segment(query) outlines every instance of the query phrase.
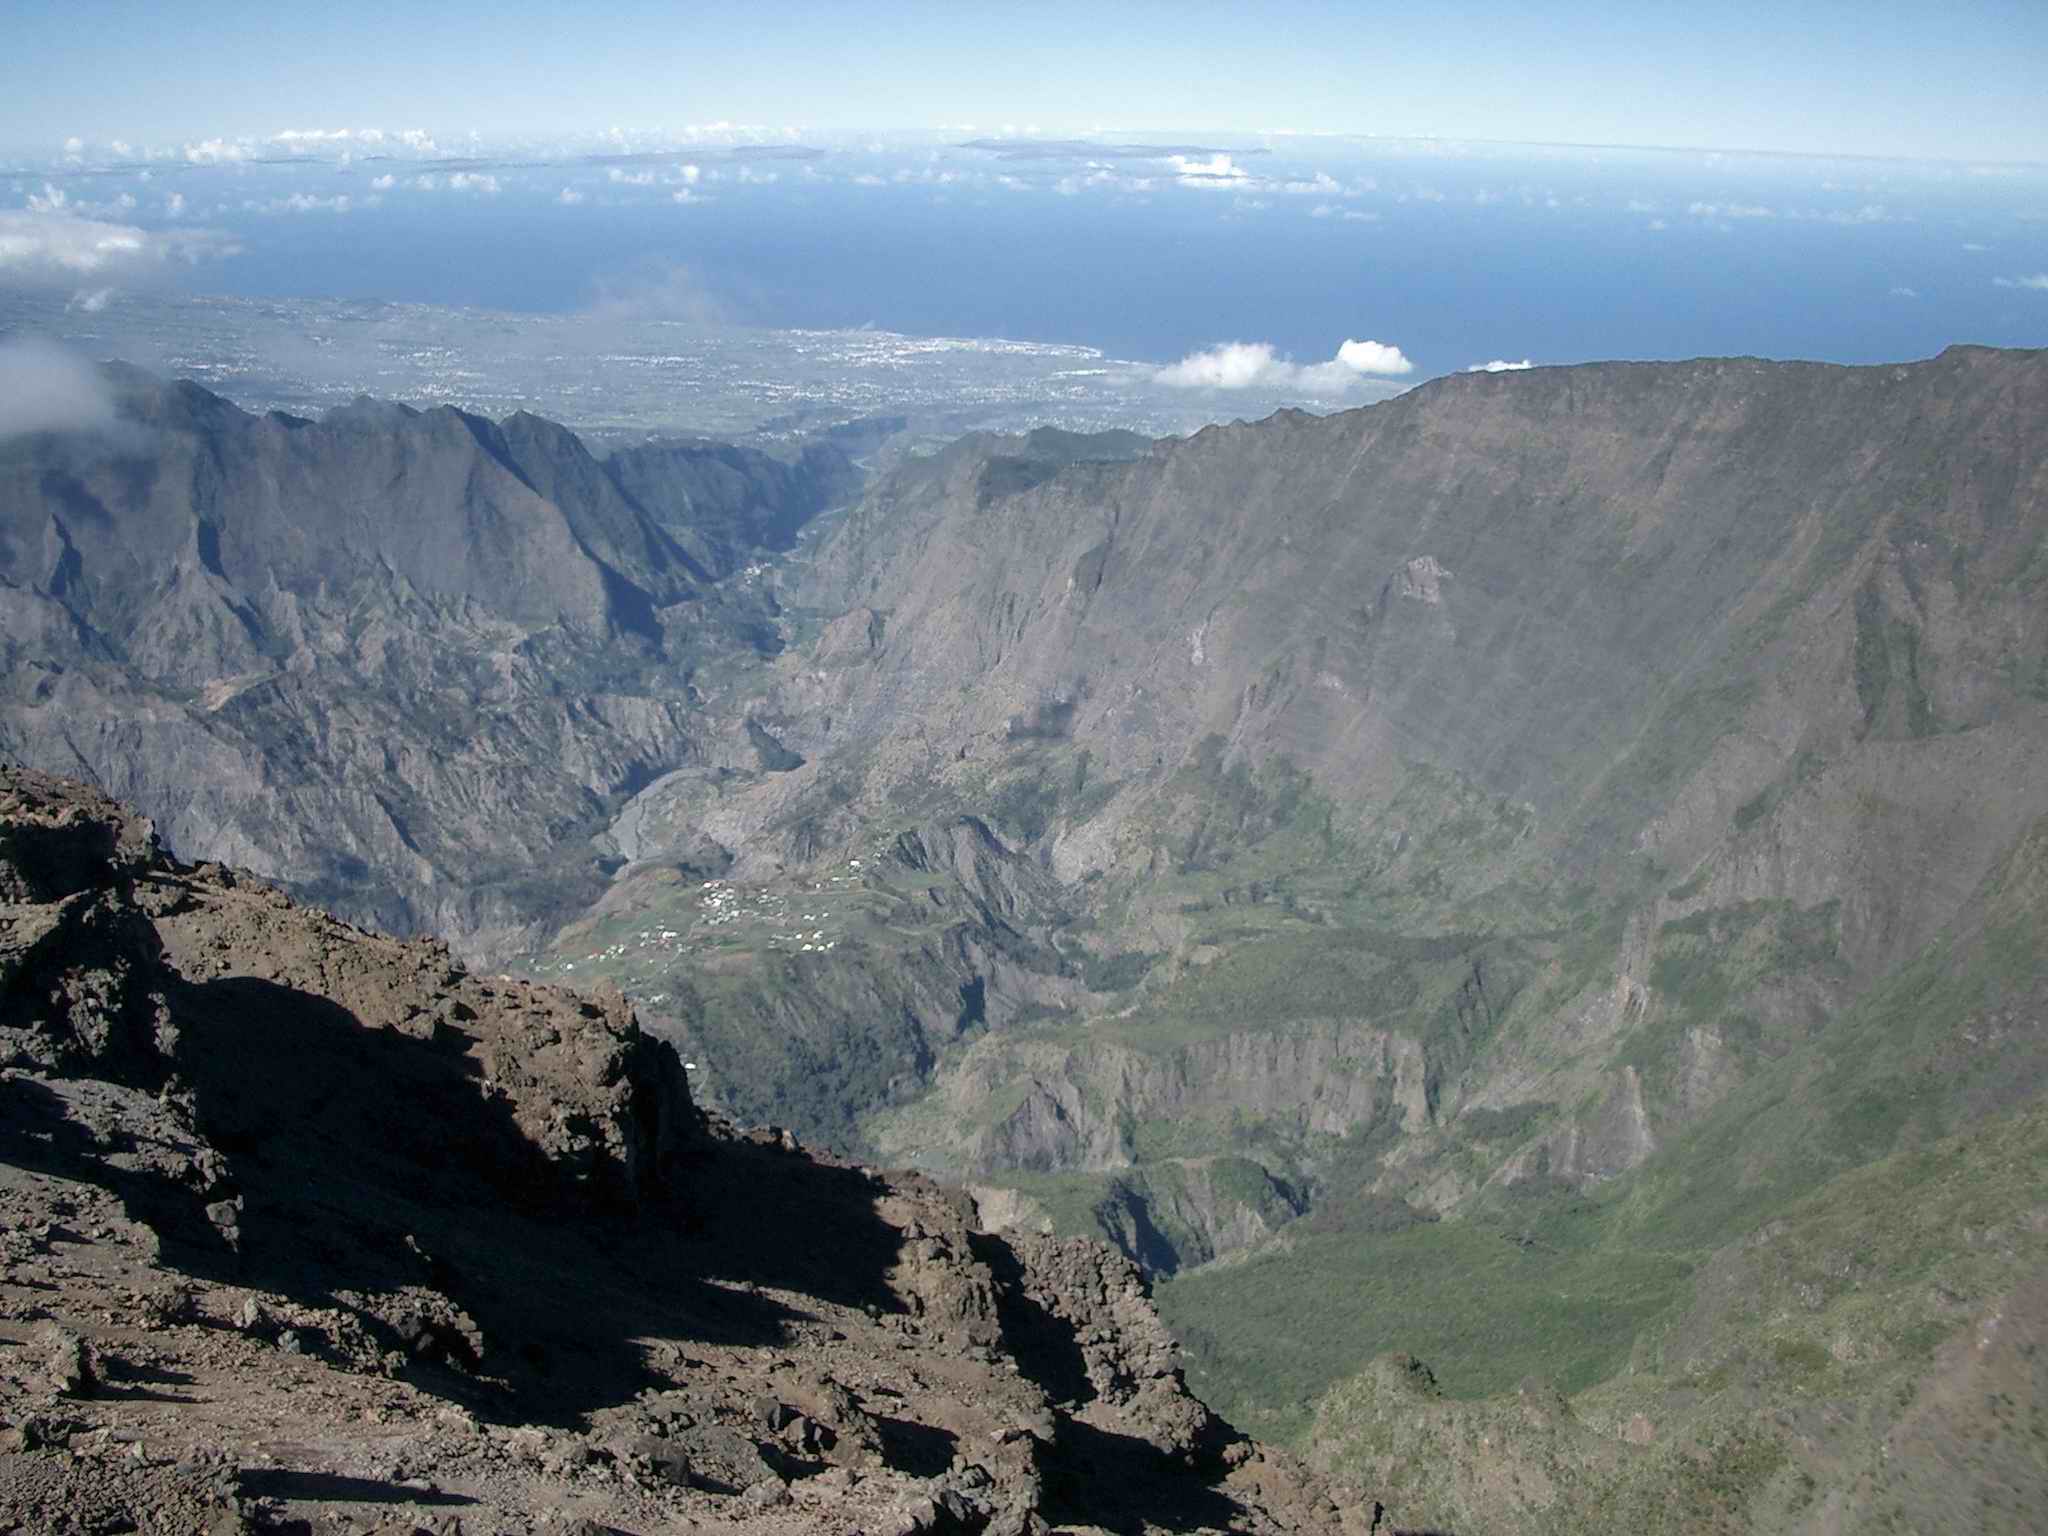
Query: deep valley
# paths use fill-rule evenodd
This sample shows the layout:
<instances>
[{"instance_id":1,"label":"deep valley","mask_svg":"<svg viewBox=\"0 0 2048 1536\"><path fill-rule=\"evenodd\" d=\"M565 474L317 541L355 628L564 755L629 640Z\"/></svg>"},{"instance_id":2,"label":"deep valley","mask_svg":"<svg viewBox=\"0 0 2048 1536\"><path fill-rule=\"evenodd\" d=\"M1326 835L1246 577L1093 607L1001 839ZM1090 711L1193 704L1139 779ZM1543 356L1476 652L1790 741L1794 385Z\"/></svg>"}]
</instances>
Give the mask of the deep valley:
<instances>
[{"instance_id":1,"label":"deep valley","mask_svg":"<svg viewBox=\"0 0 2048 1536\"><path fill-rule=\"evenodd\" d=\"M1404 1528L1466 1531L2031 1529L2048 1494L2048 965L2048 354L1955 347L1926 362L1863 368L1719 359L1452 375L1362 410L1211 427L1185 440L1038 431L907 453L880 422L777 452L693 442L594 451L553 423L361 402L310 422L120 368L118 430L0 441L0 756L132 803L180 860L222 862L366 929L435 939L473 973L624 995L648 1041L674 1047L692 1104L900 1174L892 1221L941 1185L969 1191L959 1244L1102 1238L1145 1274L1197 1394L1240 1431L1303 1453L1346 1505Z\"/></svg>"}]
</instances>

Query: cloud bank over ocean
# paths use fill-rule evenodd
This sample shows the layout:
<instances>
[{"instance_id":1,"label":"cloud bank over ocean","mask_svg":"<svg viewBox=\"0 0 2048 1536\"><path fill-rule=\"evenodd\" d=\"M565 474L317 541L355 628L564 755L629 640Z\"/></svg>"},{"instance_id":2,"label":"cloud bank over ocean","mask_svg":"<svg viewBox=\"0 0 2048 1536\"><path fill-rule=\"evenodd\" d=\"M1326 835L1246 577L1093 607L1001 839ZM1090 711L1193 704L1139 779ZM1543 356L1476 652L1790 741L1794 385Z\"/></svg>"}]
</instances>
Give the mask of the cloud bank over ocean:
<instances>
[{"instance_id":1,"label":"cloud bank over ocean","mask_svg":"<svg viewBox=\"0 0 2048 1536\"><path fill-rule=\"evenodd\" d=\"M1270 342L1230 342L1192 353L1155 373L1155 382L1177 388L1221 390L1298 390L1317 395L1342 395L1367 380L1406 376L1414 371L1414 364L1397 346L1373 340L1346 340L1329 361L1303 365L1282 357Z\"/></svg>"}]
</instances>

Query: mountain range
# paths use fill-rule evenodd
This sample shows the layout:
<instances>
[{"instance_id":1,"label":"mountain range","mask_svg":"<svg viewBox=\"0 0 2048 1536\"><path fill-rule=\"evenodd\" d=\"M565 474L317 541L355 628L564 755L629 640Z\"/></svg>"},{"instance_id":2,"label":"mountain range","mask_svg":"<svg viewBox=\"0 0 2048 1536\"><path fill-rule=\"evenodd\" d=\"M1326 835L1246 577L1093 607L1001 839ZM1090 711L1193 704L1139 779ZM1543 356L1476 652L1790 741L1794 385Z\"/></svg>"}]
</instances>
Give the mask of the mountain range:
<instances>
[{"instance_id":1,"label":"mountain range","mask_svg":"<svg viewBox=\"0 0 2048 1536\"><path fill-rule=\"evenodd\" d=\"M1839 1530L1862 1522L2024 1524L2042 1495L2041 1291L2048 774L2048 355L1957 347L1928 362L1865 369L1724 359L1454 376L1357 412L1281 415L1154 443L1125 434L973 438L870 476L831 443L787 459L690 444L594 457L558 426L361 403L319 422L246 415L203 391L121 371L122 432L0 444L1 752L133 799L185 857L229 859L362 923L439 933L473 961L626 990L646 1024L699 1065L699 1094L736 1117L969 1185L989 1226L1102 1235L1152 1274L1198 1391L1262 1438L1292 1441L1415 1527Z\"/></svg>"}]
</instances>

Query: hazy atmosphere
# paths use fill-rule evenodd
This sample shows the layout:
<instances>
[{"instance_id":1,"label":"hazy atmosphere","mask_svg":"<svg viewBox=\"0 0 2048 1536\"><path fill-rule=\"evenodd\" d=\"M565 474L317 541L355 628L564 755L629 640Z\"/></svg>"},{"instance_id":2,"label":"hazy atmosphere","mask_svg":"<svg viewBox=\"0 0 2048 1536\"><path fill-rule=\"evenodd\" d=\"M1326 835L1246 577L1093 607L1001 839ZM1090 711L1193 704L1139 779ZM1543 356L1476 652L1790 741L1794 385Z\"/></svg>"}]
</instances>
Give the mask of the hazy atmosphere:
<instances>
[{"instance_id":1,"label":"hazy atmosphere","mask_svg":"<svg viewBox=\"0 0 2048 1536\"><path fill-rule=\"evenodd\" d=\"M607 378L635 388L684 335L808 329L1082 349L982 360L989 387L1046 421L1097 422L1104 402L1158 431L1294 403L1329 409L1471 366L1737 354L1860 362L1926 355L1952 339L2034 345L2048 319L2048 147L2032 88L2048 25L2036 7L1984 3L1931 12L1902 6L1566 7L1455 6L1422 22L1354 7L1298 6L1255 28L1207 7L1129 7L1109 29L1078 11L800 7L761 17L627 9L597 19L538 8L372 12L274 22L209 7L202 40L151 7L17 8L9 41L37 66L0 113L0 325L179 370L277 404L366 389L407 398L526 404L600 427L512 337L545 315L548 357L613 358ZM769 363L759 384L787 398L841 385L863 402L921 387L931 352L864 345L862 362ZM698 392L645 424L728 429L752 407ZM194 300L233 299L234 355L202 351L214 328ZM424 327L436 336L431 358L398 339Z\"/></svg>"}]
</instances>

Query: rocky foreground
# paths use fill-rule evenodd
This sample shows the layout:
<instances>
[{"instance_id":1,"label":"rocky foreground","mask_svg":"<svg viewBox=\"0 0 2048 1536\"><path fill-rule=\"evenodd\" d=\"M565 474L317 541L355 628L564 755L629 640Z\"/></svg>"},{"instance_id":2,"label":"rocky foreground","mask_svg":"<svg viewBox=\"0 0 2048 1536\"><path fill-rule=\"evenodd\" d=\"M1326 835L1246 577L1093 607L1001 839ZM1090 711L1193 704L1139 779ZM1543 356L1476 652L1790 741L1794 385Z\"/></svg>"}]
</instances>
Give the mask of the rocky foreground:
<instances>
[{"instance_id":1,"label":"rocky foreground","mask_svg":"<svg viewBox=\"0 0 2048 1536\"><path fill-rule=\"evenodd\" d=\"M736 1130L697 1111L675 1051L641 1032L625 1002L469 973L436 941L400 942L345 925L218 865L183 866L160 851L149 823L76 784L0 766L0 1530L70 1532L747 1530L757 1532L1368 1531L1376 1506L1341 1507L1299 1463L1238 1436L1186 1391L1137 1268L1096 1242L986 1234L968 1197L916 1175L885 1174L809 1154L782 1132Z\"/></svg>"}]
</instances>

